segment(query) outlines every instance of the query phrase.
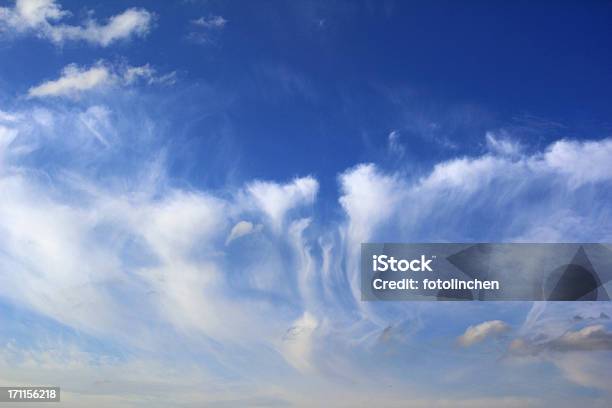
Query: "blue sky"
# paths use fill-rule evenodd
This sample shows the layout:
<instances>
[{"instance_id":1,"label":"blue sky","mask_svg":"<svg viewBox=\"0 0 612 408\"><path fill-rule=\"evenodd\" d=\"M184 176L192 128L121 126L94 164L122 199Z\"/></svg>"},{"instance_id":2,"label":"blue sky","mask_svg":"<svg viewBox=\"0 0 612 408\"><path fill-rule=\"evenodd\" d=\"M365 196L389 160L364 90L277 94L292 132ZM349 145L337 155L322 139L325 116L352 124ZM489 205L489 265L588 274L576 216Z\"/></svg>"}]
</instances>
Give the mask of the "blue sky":
<instances>
[{"instance_id":1,"label":"blue sky","mask_svg":"<svg viewBox=\"0 0 612 408\"><path fill-rule=\"evenodd\" d=\"M345 2L107 1L102 4L53 0L0 1L0 333L0 384L60 384L64 406L415 406L609 406L612 390L608 381L612 359L611 306L607 303L362 303L357 289L360 242L611 242L612 232L611 183L612 5L608 2L529 3L455 2Z\"/></svg>"}]
</instances>

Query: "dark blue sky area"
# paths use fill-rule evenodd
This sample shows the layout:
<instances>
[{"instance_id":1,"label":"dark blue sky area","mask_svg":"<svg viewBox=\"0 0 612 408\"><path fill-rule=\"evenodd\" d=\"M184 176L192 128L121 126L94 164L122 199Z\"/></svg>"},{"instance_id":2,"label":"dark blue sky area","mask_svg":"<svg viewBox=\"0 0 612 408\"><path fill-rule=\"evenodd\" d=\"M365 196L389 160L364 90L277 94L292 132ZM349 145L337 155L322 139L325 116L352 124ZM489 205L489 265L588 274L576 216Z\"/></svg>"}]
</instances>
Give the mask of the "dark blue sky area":
<instances>
[{"instance_id":1,"label":"dark blue sky area","mask_svg":"<svg viewBox=\"0 0 612 408\"><path fill-rule=\"evenodd\" d=\"M289 178L299 174L313 174L335 189L335 174L359 162L374 161L397 165L397 158L387 157L387 135L395 129L406 148L403 167L425 167L442 158L482 152L485 132L505 128L529 147L540 148L561 137L596 139L610 135L612 128L612 1L551 2L375 2L198 1L166 2L133 2L157 14L156 26L146 38L103 49L73 42L58 47L32 37L0 47L0 75L5 93L22 94L33 84L55 77L68 62L89 65L100 59L115 61L125 59L132 65L151 64L160 72L177 70L180 78L175 88L158 93L155 103L176 122L168 128L182 137L170 147L183 155L173 166L179 176L204 184L251 178ZM201 29L190 23L193 18L221 16L228 21L223 29ZM99 20L125 9L122 1L107 1L95 8ZM74 12L74 21L81 19L79 2L65 1L63 7ZM207 164L205 173L197 163L203 161Z\"/></svg>"}]
</instances>

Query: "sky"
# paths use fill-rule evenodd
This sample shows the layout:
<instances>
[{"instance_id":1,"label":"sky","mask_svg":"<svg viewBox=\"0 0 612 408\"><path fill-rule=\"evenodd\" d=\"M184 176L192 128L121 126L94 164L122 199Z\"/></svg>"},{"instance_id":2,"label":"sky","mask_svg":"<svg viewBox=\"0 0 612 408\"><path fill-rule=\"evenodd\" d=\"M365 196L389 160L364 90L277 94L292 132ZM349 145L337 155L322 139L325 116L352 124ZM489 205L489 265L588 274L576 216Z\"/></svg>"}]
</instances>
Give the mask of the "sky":
<instances>
[{"instance_id":1,"label":"sky","mask_svg":"<svg viewBox=\"0 0 612 408\"><path fill-rule=\"evenodd\" d=\"M0 4L0 385L59 385L64 407L233 407L237 406L530 407L609 406L612 399L612 306L605 302L362 302L359 291L359 247L364 242L612 242L612 3L605 1L558 2L232 1L115 1L19 0Z\"/></svg>"}]
</instances>

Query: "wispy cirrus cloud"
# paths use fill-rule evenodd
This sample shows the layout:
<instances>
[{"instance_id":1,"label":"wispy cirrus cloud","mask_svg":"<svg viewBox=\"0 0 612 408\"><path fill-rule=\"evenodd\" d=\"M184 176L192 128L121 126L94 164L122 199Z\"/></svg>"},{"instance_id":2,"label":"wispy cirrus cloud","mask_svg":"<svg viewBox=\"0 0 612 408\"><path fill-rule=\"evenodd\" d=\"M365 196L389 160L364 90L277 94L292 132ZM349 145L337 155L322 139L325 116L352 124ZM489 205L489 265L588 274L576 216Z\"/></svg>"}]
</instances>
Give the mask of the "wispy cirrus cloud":
<instances>
[{"instance_id":1,"label":"wispy cirrus cloud","mask_svg":"<svg viewBox=\"0 0 612 408\"><path fill-rule=\"evenodd\" d=\"M144 156L132 156L141 126L125 129L122 109L99 101L65 108L61 99L51 107L41 108L33 98L27 108L4 111L0 123L4 135L0 163L0 272L0 299L65 327L130 350L129 355L149 354L154 362L166 353L174 353L173 364L184 368L181 358L204 368L213 360L215 369L201 378L238 378L238 387L266 388L243 379L266 377L266 383L282 384L284 392L266 391L264 397L308 406L305 389L324 380L332 384L327 395L338 399L337 387L353 392L371 376L372 362L363 363L390 327L406 327L419 312L409 304L360 303L358 250L360 242L393 239L411 241L467 238L465 224L478 224L495 209L507 215L495 223L495 238L509 240L531 235L535 226L552 228L547 239L574 236L574 231L546 215L571 213L583 225L580 234L604 241L608 231L600 226L589 229L589 223L610 217L605 195L612 178L605 159L610 139L582 142L559 140L540 152L511 156L494 152L442 161L417 176L371 163L348 168L338 176L338 201L330 203L337 214L321 226L319 179L304 175L283 180L248 180L220 191L177 184L167 175L168 166L153 142L146 138ZM119 156L125 148L137 170L108 171L104 179L87 170L98 165L98 155ZM502 332L506 325L493 320L462 333L469 345ZM571 165L559 170L557 154L581 160L592 159L592 149L605 153L592 162L592 172ZM44 154L34 162L30 156L58 144L64 153L47 168ZM140 373L129 363L103 365L107 373L117 370ZM493 233L487 229L470 229L471 239L488 239ZM91 375L96 361L84 360L82 370L69 376ZM419 335L420 324L405 331L404 345L413 347L409 337ZM463 326L443 346L451 353L466 353L452 347ZM126 70L108 71L115 81L126 81ZM233 392L226 382L220 400ZM136 395L135 405L148 403L142 395ZM118 385L109 388L109 396L120 394ZM144 380L148 385L160 380L153 375ZM537 202L530 199L533 190L541 193ZM520 405L525 399L508 401L508 406ZM163 138L163 133L149 132L146 136ZM82 162L70 162L72 157L86 157ZM388 406L403 399L390 397ZM262 396L249 388L250 396ZM424 395L423 405L433 400ZM584 204L584 195L594 199Z\"/></svg>"},{"instance_id":2,"label":"wispy cirrus cloud","mask_svg":"<svg viewBox=\"0 0 612 408\"><path fill-rule=\"evenodd\" d=\"M62 22L72 14L68 11L64 10L59 3L54 0L16 0L12 7L0 7L0 26L9 34L20 35L31 34L59 45L69 41L83 41L96 45L104 47L121 40L125 40L135 37L143 37L150 31L154 17L152 13L144 9L138 8L130 8L119 14L112 16L104 23L100 23L96 20L91 18L78 25L66 24Z\"/></svg>"},{"instance_id":3,"label":"wispy cirrus cloud","mask_svg":"<svg viewBox=\"0 0 612 408\"><path fill-rule=\"evenodd\" d=\"M211 16L198 18L190 21L192 28L188 34L188 38L193 41L202 44L209 44L214 42L215 32L219 32L220 30L224 29L228 22L229 21L222 16L218 15L209 15Z\"/></svg>"},{"instance_id":4,"label":"wispy cirrus cloud","mask_svg":"<svg viewBox=\"0 0 612 408\"><path fill-rule=\"evenodd\" d=\"M389 133L388 138L388 147L389 153L393 154L399 158L403 157L405 153L405 148L400 139L400 132L395 130L394 130Z\"/></svg>"}]
</instances>

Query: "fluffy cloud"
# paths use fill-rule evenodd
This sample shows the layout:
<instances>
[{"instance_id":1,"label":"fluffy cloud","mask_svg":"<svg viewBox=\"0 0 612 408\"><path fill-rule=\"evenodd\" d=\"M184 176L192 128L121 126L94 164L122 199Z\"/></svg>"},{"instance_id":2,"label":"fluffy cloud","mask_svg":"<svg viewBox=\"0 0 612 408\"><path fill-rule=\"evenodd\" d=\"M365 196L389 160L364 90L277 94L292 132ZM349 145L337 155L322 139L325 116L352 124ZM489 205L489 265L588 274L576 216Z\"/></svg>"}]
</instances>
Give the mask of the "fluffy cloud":
<instances>
[{"instance_id":1,"label":"fluffy cloud","mask_svg":"<svg viewBox=\"0 0 612 408\"><path fill-rule=\"evenodd\" d=\"M239 238L261 230L262 226L260 224L256 225L250 222L246 221L239 221L232 229L229 235L226 240L226 246L234 240Z\"/></svg>"},{"instance_id":2,"label":"fluffy cloud","mask_svg":"<svg viewBox=\"0 0 612 408\"><path fill-rule=\"evenodd\" d=\"M312 204L316 197L318 190L318 182L312 177L295 178L293 181L284 185L263 181L256 181L249 184L246 188L248 199L253 202L253 205L265 213L273 228L277 231L282 227L285 215L288 211L296 206Z\"/></svg>"},{"instance_id":3,"label":"fluffy cloud","mask_svg":"<svg viewBox=\"0 0 612 408\"><path fill-rule=\"evenodd\" d=\"M346 171L339 178L341 190L340 203L347 217L342 230L345 247L345 269L339 278L350 281L355 304L367 318L382 325L384 313L379 313L371 304L360 302L358 250L360 242L440 242L502 241L511 242L609 241L612 237L612 229L608 221L612 216L612 209L604 203L611 198L609 189L604 187L612 182L612 172L603 157L611 158L612 139L582 142L563 140L556 142L542 152L527 154L488 153L473 157L460 157L441 162L424 174L407 174L401 170L385 171L375 164L362 164ZM572 159L565 167L558 164L559 151ZM574 163L590 163L590 170ZM502 219L496 214L504 214Z\"/></svg>"},{"instance_id":4,"label":"fluffy cloud","mask_svg":"<svg viewBox=\"0 0 612 408\"><path fill-rule=\"evenodd\" d=\"M47 39L56 44L62 44L67 41L84 41L100 46L105 47L117 41L128 39L134 36L145 36L150 30L153 18L152 14L145 9L131 8L111 17L105 23L101 24L93 19L89 19L81 25L70 25L60 22L71 14L67 11L63 10L60 4L53 0L16 0L14 7L0 7L0 27L4 26L5 30L19 34L32 33L41 38Z\"/></svg>"},{"instance_id":5,"label":"fluffy cloud","mask_svg":"<svg viewBox=\"0 0 612 408\"><path fill-rule=\"evenodd\" d=\"M609 165L610 156L612 155L612 140L608 139L600 142L595 141L579 142L567 140L557 141L550 146L545 153L543 159L544 164L559 174L565 176L573 187L579 187L585 184L606 181L612 179L612 166Z\"/></svg>"},{"instance_id":6,"label":"fluffy cloud","mask_svg":"<svg viewBox=\"0 0 612 408\"><path fill-rule=\"evenodd\" d=\"M349 170L342 174L339 179L342 193L339 201L349 219L348 234L353 244L367 241L377 226L384 221L388 220L392 213L397 209L398 201L406 191L407 186L395 175L387 175L382 173L372 164L364 164Z\"/></svg>"},{"instance_id":7,"label":"fluffy cloud","mask_svg":"<svg viewBox=\"0 0 612 408\"><path fill-rule=\"evenodd\" d=\"M468 347L492 337L498 336L510 330L510 326L504 322L499 320L493 320L484 322L477 325L469 326L463 334L458 339L459 344L464 347Z\"/></svg>"},{"instance_id":8,"label":"fluffy cloud","mask_svg":"<svg viewBox=\"0 0 612 408\"><path fill-rule=\"evenodd\" d=\"M111 80L111 75L107 67L100 65L85 69L72 64L63 69L61 77L55 80L50 80L29 89L28 96L33 97L62 96L73 96L82 92L102 87L108 84Z\"/></svg>"},{"instance_id":9,"label":"fluffy cloud","mask_svg":"<svg viewBox=\"0 0 612 408\"><path fill-rule=\"evenodd\" d=\"M612 182L612 171L606 160L612 156L612 139L605 139L600 141L575 142L562 140L554 143L545 152L515 157L493 154L453 159L436 164L432 171L420 177L406 176L401 173L383 173L373 164L358 166L342 175L340 179L343 194L340 201L349 219L349 233L356 236L355 242L364 241L381 229L392 231L399 240L465 240L474 238L462 234L468 224L472 234L479 234L478 239L530 240L537 234L539 241L556 241L564 239L606 240L612 237L612 231L596 219L604 220L611 215L608 206L599 207L596 212L581 199L586 195L606 194L597 184ZM493 209L504 212L511 222L491 221L496 224L494 229L479 230L482 220L489 218ZM542 198L534 202L528 198L538 191ZM558 202L562 196L565 202Z\"/></svg>"},{"instance_id":10,"label":"fluffy cloud","mask_svg":"<svg viewBox=\"0 0 612 408\"><path fill-rule=\"evenodd\" d=\"M80 67L75 64L68 65L62 71L60 78L53 80L46 81L29 89L28 96L32 98L55 97L75 97L85 92L103 89L112 85L121 84L129 85L135 82L139 79L143 79L149 84L170 84L174 82L175 72L161 76L157 76L154 69L147 65L137 67L125 66L115 66L101 61L88 68Z\"/></svg>"}]
</instances>

